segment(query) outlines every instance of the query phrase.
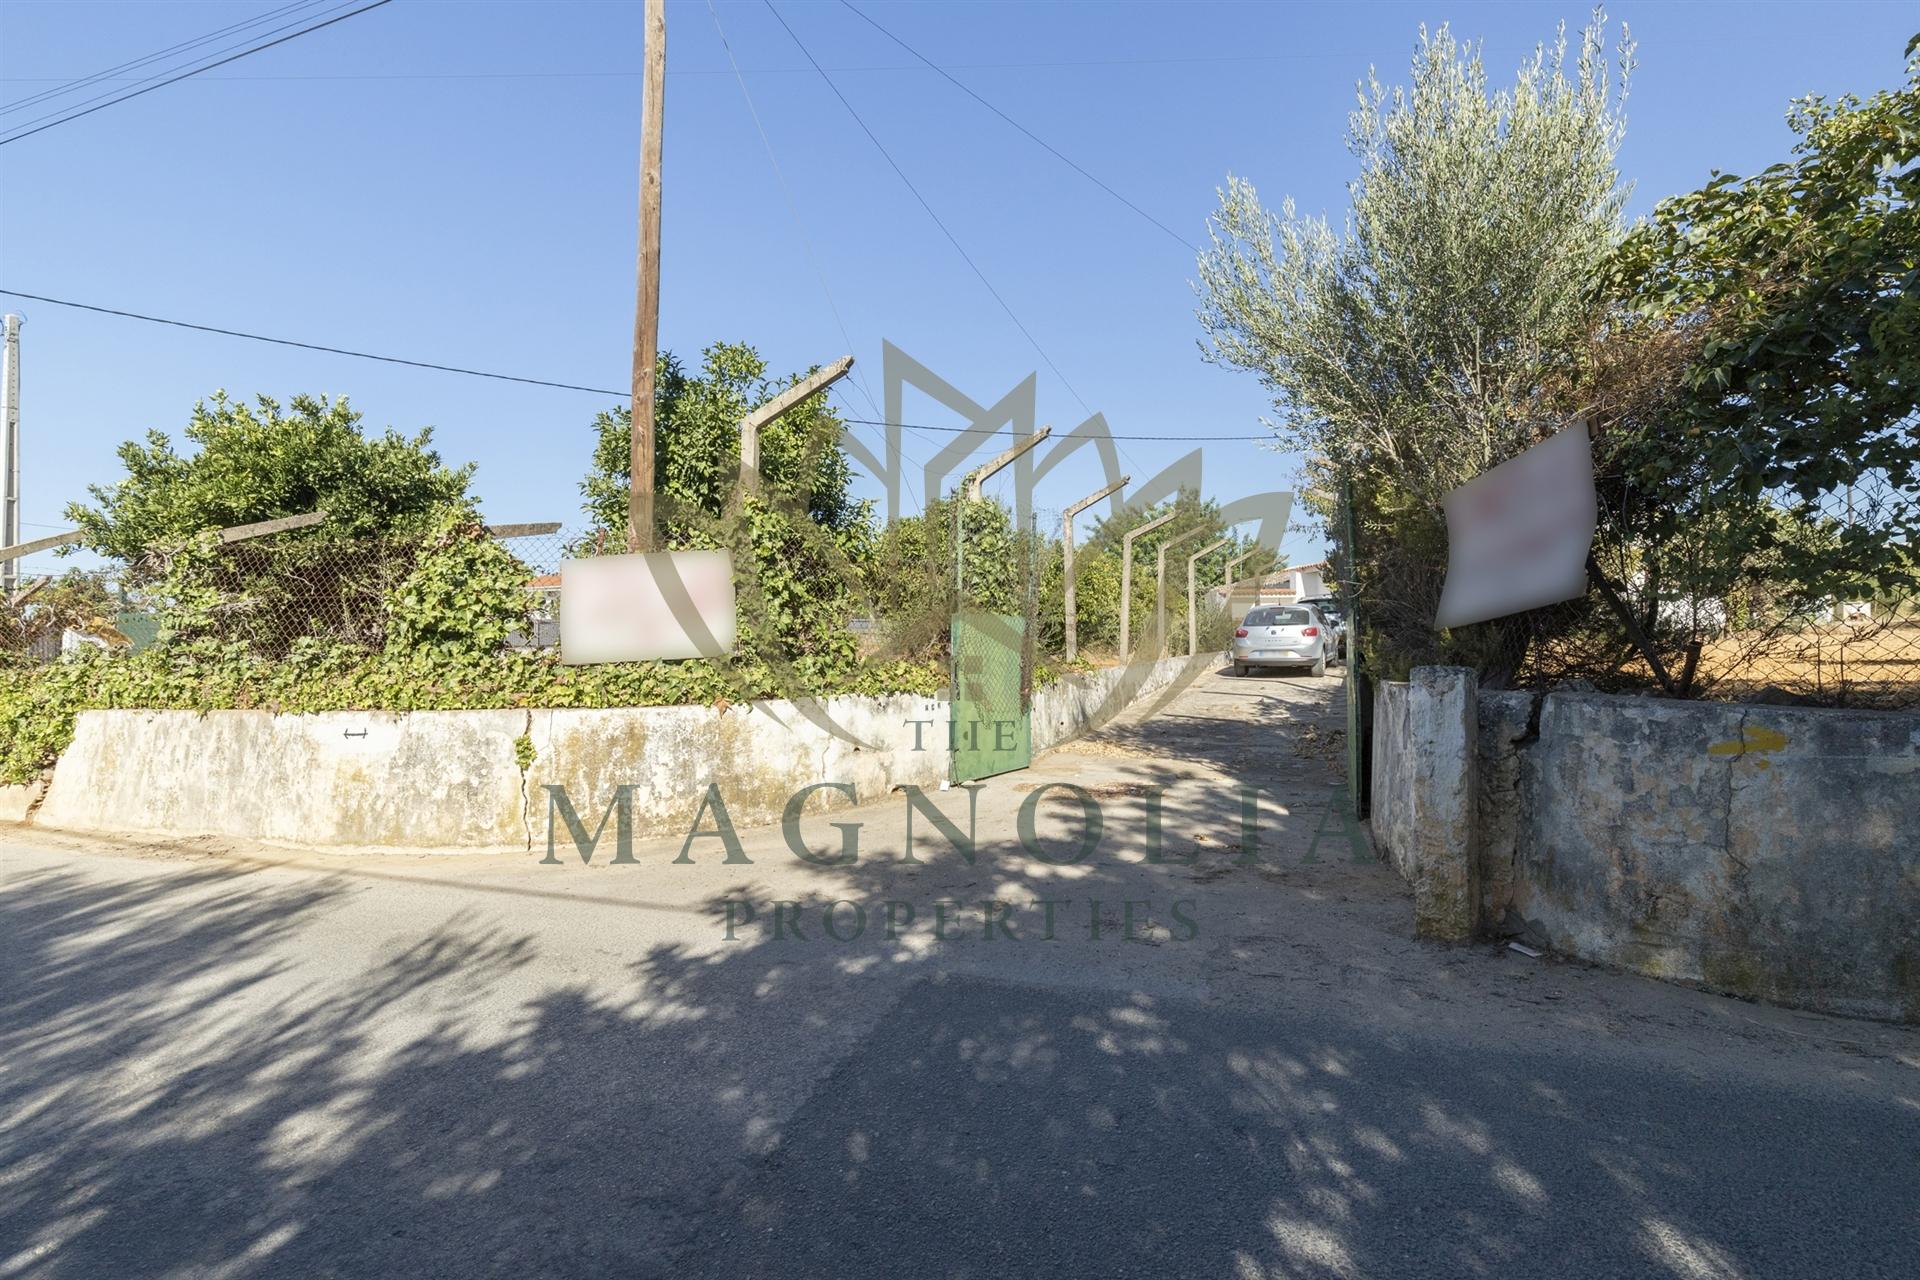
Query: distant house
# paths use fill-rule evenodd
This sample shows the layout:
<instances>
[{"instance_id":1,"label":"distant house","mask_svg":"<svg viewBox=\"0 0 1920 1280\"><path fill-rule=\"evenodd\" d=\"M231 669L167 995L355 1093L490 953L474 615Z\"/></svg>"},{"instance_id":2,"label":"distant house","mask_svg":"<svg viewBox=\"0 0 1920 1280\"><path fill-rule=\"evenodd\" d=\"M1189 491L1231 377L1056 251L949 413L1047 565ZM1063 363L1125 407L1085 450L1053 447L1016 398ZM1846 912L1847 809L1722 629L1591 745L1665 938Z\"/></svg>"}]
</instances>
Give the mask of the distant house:
<instances>
[{"instance_id":1,"label":"distant house","mask_svg":"<svg viewBox=\"0 0 1920 1280\"><path fill-rule=\"evenodd\" d=\"M34 638L27 645L28 654L37 661L50 662L66 654L87 648L106 650L127 647L128 638L109 625L101 622L97 628L83 629L68 626L57 632L49 631Z\"/></svg>"},{"instance_id":2,"label":"distant house","mask_svg":"<svg viewBox=\"0 0 1920 1280\"><path fill-rule=\"evenodd\" d=\"M1327 561L1319 561L1311 564L1289 568L1282 571L1290 584L1292 599L1308 599L1332 594L1327 588L1325 577L1330 568Z\"/></svg>"},{"instance_id":3,"label":"distant house","mask_svg":"<svg viewBox=\"0 0 1920 1280\"><path fill-rule=\"evenodd\" d=\"M559 602L562 577L560 573L536 575L528 581L527 588L531 596L531 634L515 632L508 637L509 647L525 649L544 649L557 647L559 643Z\"/></svg>"},{"instance_id":4,"label":"distant house","mask_svg":"<svg viewBox=\"0 0 1920 1280\"><path fill-rule=\"evenodd\" d=\"M1242 616L1248 609L1258 606L1290 603L1297 600L1337 594L1326 585L1330 567L1326 560L1277 570L1263 576L1237 581L1233 584L1232 608L1235 616ZM1220 608L1225 594L1224 588L1216 586L1206 594L1211 607Z\"/></svg>"}]
</instances>

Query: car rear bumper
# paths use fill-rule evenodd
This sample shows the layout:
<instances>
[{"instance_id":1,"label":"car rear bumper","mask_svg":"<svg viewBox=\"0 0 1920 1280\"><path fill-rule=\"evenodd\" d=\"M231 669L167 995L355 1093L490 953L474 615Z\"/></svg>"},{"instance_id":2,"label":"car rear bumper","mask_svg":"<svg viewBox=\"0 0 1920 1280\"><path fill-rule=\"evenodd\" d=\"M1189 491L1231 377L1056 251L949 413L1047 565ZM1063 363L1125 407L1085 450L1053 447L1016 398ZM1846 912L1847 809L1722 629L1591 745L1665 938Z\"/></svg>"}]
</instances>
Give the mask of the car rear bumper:
<instances>
[{"instance_id":1,"label":"car rear bumper","mask_svg":"<svg viewBox=\"0 0 1920 1280\"><path fill-rule=\"evenodd\" d=\"M1243 649L1237 646L1232 651L1233 661L1250 665L1310 665L1320 660L1320 653L1316 651L1304 651L1281 648L1257 649Z\"/></svg>"}]
</instances>

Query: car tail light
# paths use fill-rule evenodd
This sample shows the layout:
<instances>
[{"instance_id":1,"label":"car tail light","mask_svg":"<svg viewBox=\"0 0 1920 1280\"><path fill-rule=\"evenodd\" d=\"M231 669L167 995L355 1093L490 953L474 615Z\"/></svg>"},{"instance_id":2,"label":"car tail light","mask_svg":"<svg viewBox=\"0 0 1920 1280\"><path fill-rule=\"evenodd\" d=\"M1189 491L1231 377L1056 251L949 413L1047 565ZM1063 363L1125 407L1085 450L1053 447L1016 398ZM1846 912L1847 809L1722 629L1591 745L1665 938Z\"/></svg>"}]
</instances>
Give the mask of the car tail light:
<instances>
[{"instance_id":1,"label":"car tail light","mask_svg":"<svg viewBox=\"0 0 1920 1280\"><path fill-rule=\"evenodd\" d=\"M1235 634L1236 638L1244 638L1248 636L1249 632L1245 627L1240 627L1236 629Z\"/></svg>"},{"instance_id":2,"label":"car tail light","mask_svg":"<svg viewBox=\"0 0 1920 1280\"><path fill-rule=\"evenodd\" d=\"M1308 638L1316 637L1319 633L1319 629L1315 626L1307 626L1300 631L1302 636Z\"/></svg>"}]
</instances>

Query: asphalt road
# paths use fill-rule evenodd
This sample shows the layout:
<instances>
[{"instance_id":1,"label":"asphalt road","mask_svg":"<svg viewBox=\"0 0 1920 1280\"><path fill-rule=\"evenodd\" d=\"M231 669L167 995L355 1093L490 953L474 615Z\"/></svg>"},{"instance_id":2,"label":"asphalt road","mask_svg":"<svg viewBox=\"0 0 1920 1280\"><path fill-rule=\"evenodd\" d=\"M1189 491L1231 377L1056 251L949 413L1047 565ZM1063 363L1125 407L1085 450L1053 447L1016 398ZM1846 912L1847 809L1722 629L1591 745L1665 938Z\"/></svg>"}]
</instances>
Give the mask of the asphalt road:
<instances>
[{"instance_id":1,"label":"asphalt road","mask_svg":"<svg viewBox=\"0 0 1920 1280\"><path fill-rule=\"evenodd\" d=\"M863 821L859 862L829 869L796 860L775 831L745 834L750 866L723 863L715 840L679 866L680 835L643 845L636 866L539 866L533 858L348 857L210 844L112 844L0 830L0 1278L115 1276L1380 1276L1642 1277L1913 1276L1920 1256L1920 1032L1757 1006L1489 946L1446 948L1411 941L1408 894L1381 864L1356 861L1333 811L1340 758L1338 682L1210 675L1159 710L984 789L973 863L916 823L917 866L900 862L905 812L894 801L809 822L815 848L838 843L829 821ZM1083 863L1055 866L1020 850L1018 811L1048 781L1075 781L1102 804L1103 842ZM1061 858L1084 829L1079 805L1055 790L1035 803L1038 846ZM1241 827L1239 782L1267 787L1256 848ZM1146 862L1152 790L1158 789L1162 863ZM757 908L726 940L726 899ZM964 827L965 797L952 792L941 807ZM774 902L800 903L774 932Z\"/></svg>"}]
</instances>

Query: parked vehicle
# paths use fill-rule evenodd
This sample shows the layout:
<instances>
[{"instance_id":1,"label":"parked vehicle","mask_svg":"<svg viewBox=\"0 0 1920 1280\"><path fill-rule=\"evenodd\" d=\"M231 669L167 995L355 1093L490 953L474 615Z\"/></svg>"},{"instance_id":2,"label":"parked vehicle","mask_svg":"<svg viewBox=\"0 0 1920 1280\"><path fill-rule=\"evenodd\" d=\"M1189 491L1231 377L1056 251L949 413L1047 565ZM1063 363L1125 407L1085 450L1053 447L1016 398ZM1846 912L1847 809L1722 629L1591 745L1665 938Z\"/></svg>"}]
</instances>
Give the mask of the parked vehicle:
<instances>
[{"instance_id":1,"label":"parked vehicle","mask_svg":"<svg viewBox=\"0 0 1920 1280\"><path fill-rule=\"evenodd\" d=\"M1332 629L1316 609L1307 605L1259 606L1249 611L1235 632L1231 653L1235 674L1242 677L1256 667L1308 667L1314 676L1324 676L1334 641Z\"/></svg>"},{"instance_id":2,"label":"parked vehicle","mask_svg":"<svg viewBox=\"0 0 1920 1280\"><path fill-rule=\"evenodd\" d=\"M1338 596L1318 596L1302 599L1297 603L1315 608L1332 628L1335 639L1332 651L1338 661L1344 662L1348 660L1349 641L1349 621L1344 603Z\"/></svg>"}]
</instances>

